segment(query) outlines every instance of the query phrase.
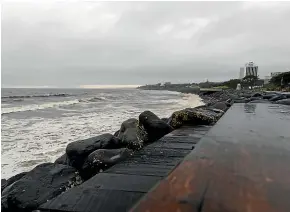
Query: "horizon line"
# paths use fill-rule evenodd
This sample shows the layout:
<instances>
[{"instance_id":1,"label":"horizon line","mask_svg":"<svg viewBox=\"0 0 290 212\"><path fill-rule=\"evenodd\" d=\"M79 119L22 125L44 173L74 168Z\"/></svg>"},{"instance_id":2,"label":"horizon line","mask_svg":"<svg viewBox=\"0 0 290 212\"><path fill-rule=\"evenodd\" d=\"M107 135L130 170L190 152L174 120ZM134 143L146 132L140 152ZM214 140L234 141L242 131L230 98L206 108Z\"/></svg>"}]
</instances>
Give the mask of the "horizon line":
<instances>
[{"instance_id":1,"label":"horizon line","mask_svg":"<svg viewBox=\"0 0 290 212\"><path fill-rule=\"evenodd\" d=\"M1 88L40 88L38 89L45 88L97 88L95 89L100 88L136 88L142 85L133 85L129 84L125 85L115 84L117 85L86 85L68 86L31 86L19 85L5 86L1 86Z\"/></svg>"}]
</instances>

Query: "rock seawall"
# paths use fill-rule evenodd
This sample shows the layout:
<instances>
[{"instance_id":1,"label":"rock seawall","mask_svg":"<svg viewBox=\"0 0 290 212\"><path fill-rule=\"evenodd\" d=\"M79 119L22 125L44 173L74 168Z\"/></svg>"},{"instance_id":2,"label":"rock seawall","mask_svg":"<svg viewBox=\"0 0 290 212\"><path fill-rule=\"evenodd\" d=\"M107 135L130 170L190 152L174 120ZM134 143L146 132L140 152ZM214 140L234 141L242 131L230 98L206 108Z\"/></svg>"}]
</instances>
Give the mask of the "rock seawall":
<instances>
[{"instance_id":1,"label":"rock seawall","mask_svg":"<svg viewBox=\"0 0 290 212\"><path fill-rule=\"evenodd\" d=\"M68 190L73 187L78 186L95 175L111 167L117 163L131 156L148 144L156 141L168 133L185 125L213 125L229 108L234 103L276 103L290 105L290 94L262 93L255 93L252 91L244 91L226 90L200 94L206 105L190 108L186 108L182 110L173 112L170 117L161 118L150 111L145 111L140 114L138 119L132 118L124 121L117 132L113 134L108 133L86 139L73 142L67 145L66 152L53 163L45 163L37 166L29 172L17 174L9 179L2 179L1 194L2 211L30 211L37 210L40 205Z\"/></svg>"}]
</instances>

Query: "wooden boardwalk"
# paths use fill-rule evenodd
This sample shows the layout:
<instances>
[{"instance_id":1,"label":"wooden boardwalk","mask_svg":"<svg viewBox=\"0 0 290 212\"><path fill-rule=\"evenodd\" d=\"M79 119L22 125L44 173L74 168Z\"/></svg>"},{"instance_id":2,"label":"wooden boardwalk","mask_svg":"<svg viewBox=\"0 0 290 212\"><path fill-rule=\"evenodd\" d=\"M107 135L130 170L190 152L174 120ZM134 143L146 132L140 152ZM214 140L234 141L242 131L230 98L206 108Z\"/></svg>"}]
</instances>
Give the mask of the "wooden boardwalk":
<instances>
[{"instance_id":1,"label":"wooden boardwalk","mask_svg":"<svg viewBox=\"0 0 290 212\"><path fill-rule=\"evenodd\" d=\"M140 151L135 153L134 156L118 164L103 172L96 175L78 187L73 188L44 204L40 207L40 211L93 212L127 211L153 187L160 181L170 174L170 173L192 150L196 144L208 131L212 127L208 126L198 126L196 127L186 127L176 130L157 141L145 147Z\"/></svg>"},{"instance_id":2,"label":"wooden boardwalk","mask_svg":"<svg viewBox=\"0 0 290 212\"><path fill-rule=\"evenodd\" d=\"M267 104L234 104L209 132L200 141L196 147L185 159L166 179L162 181L141 200L131 211L138 212L160 212L164 211L169 212L227 212L290 212L290 106Z\"/></svg>"}]
</instances>

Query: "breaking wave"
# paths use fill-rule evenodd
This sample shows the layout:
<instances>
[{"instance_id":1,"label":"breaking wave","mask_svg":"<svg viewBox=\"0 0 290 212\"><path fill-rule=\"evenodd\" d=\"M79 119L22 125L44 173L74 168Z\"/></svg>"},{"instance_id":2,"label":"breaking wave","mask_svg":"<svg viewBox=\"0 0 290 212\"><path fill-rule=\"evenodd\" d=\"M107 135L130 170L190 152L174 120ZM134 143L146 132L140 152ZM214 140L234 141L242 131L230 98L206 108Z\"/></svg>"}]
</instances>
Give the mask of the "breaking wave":
<instances>
[{"instance_id":1,"label":"breaking wave","mask_svg":"<svg viewBox=\"0 0 290 212\"><path fill-rule=\"evenodd\" d=\"M80 99L77 101L82 102L98 102L108 100L104 97L91 97L93 98L84 99Z\"/></svg>"},{"instance_id":2,"label":"breaking wave","mask_svg":"<svg viewBox=\"0 0 290 212\"><path fill-rule=\"evenodd\" d=\"M1 99L16 99L31 98L35 98L39 97L37 98L53 97L65 97L72 96L74 95L64 93L60 93L58 94L49 94L33 95L20 95L6 96L2 96Z\"/></svg>"},{"instance_id":3,"label":"breaking wave","mask_svg":"<svg viewBox=\"0 0 290 212\"><path fill-rule=\"evenodd\" d=\"M32 111L44 109L57 107L59 106L70 105L75 104L79 102L78 100L73 100L69 101L57 102L53 102L42 104L38 104L21 106L17 107L3 108L1 109L1 113L2 115L5 114L20 112L27 111Z\"/></svg>"}]
</instances>

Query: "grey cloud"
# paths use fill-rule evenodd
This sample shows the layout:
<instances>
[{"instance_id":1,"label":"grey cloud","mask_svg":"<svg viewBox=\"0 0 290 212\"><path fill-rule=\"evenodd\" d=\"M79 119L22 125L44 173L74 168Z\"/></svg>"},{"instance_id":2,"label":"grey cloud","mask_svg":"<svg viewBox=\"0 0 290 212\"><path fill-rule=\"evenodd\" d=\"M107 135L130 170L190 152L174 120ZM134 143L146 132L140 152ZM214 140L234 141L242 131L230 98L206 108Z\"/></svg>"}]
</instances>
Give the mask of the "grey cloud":
<instances>
[{"instance_id":1,"label":"grey cloud","mask_svg":"<svg viewBox=\"0 0 290 212\"><path fill-rule=\"evenodd\" d=\"M288 20L290 19L290 2L277 3L265 2L260 3L242 2L79 2L58 3L49 1L45 3L4 3L2 9L2 86L9 85L35 85L76 86L86 84L142 84L163 81L181 82L209 80L223 80L237 77L240 66L251 59L260 66L260 76L264 76L273 71L282 71L290 67L290 48Z\"/></svg>"}]
</instances>

